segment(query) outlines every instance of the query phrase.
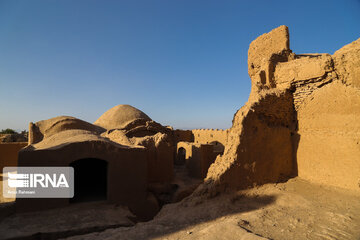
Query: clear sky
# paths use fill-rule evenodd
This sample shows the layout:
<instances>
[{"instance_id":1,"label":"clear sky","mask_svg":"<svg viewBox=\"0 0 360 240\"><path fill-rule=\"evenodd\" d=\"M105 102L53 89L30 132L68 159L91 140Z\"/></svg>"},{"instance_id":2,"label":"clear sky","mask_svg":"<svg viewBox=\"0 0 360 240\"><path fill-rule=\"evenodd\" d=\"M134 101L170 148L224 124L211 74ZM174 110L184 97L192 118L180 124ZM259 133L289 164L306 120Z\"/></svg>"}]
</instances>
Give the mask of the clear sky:
<instances>
[{"instance_id":1,"label":"clear sky","mask_svg":"<svg viewBox=\"0 0 360 240\"><path fill-rule=\"evenodd\" d=\"M9 0L0 2L0 128L27 129L29 123L61 115L70 115L93 123L105 111L118 104L130 104L142 110L155 121L178 128L229 128L234 114L247 100L251 85L247 70L247 52L250 42L260 35L280 25L287 25L290 30L290 47L296 53L331 53L360 37L360 0L318 1L270 1L170 0L131 0L125 1L57 0Z\"/></svg>"}]
</instances>

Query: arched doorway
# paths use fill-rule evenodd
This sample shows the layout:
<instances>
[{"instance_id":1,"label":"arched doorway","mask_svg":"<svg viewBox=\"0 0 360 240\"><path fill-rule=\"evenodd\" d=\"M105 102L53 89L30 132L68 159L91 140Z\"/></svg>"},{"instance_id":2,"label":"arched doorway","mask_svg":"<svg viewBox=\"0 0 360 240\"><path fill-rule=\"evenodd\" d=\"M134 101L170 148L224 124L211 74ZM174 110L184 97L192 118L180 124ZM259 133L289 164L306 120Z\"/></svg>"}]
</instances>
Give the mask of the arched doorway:
<instances>
[{"instance_id":1,"label":"arched doorway","mask_svg":"<svg viewBox=\"0 0 360 240\"><path fill-rule=\"evenodd\" d=\"M74 198L70 199L70 202L82 202L93 201L106 200L107 196L107 179L108 165L107 161L99 159L93 158L88 158L84 159L76 160L69 165L74 168Z\"/></svg>"},{"instance_id":2,"label":"arched doorway","mask_svg":"<svg viewBox=\"0 0 360 240\"><path fill-rule=\"evenodd\" d=\"M181 146L178 150L177 156L176 159L175 165L184 165L186 161L186 150L182 147Z\"/></svg>"},{"instance_id":3,"label":"arched doorway","mask_svg":"<svg viewBox=\"0 0 360 240\"><path fill-rule=\"evenodd\" d=\"M219 155L223 155L225 147L223 144L217 141L212 141L214 142L209 143L214 146L214 152L216 155L221 154Z\"/></svg>"}]
</instances>

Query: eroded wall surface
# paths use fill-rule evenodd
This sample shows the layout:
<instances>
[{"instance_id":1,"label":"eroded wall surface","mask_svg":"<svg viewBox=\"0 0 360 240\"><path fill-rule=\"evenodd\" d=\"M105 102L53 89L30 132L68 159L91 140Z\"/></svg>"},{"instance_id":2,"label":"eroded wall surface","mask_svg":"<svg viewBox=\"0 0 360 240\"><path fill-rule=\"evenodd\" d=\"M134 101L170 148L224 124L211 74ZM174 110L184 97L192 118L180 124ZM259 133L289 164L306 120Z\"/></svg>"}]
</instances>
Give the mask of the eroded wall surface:
<instances>
[{"instance_id":1,"label":"eroded wall surface","mask_svg":"<svg viewBox=\"0 0 360 240\"><path fill-rule=\"evenodd\" d=\"M360 190L360 83L360 39L337 51L334 55L327 57L331 59L331 69L320 83L326 83L315 88L310 87L307 97L298 102L298 132L300 136L300 142L297 150L298 176L314 182L325 184L356 190Z\"/></svg>"},{"instance_id":2,"label":"eroded wall surface","mask_svg":"<svg viewBox=\"0 0 360 240\"><path fill-rule=\"evenodd\" d=\"M214 194L227 188L245 188L260 184L282 181L297 175L313 182L331 185L360 191L360 39L338 50L334 55L326 54L295 54L290 50L288 27L281 26L259 37L250 44L248 56L248 69L252 82L252 87L248 102L234 115L233 126L229 130L223 156L218 156L215 163L211 165L204 183L196 192Z\"/></svg>"}]
</instances>

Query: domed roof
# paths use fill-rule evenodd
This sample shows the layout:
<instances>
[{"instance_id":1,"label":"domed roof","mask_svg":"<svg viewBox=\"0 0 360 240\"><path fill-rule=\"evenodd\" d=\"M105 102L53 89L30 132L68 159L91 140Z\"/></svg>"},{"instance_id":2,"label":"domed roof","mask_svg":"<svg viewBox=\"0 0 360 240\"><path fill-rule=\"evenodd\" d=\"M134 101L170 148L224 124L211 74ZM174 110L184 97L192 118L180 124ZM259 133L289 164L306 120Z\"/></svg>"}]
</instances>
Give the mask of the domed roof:
<instances>
[{"instance_id":1,"label":"domed roof","mask_svg":"<svg viewBox=\"0 0 360 240\"><path fill-rule=\"evenodd\" d=\"M105 112L102 116L95 121L94 124L102 127L109 130L109 129L122 128L124 127L131 122L132 122L137 119L144 119L150 121L151 121L151 118L141 111L140 110L129 105L118 105L114 107Z\"/></svg>"}]
</instances>

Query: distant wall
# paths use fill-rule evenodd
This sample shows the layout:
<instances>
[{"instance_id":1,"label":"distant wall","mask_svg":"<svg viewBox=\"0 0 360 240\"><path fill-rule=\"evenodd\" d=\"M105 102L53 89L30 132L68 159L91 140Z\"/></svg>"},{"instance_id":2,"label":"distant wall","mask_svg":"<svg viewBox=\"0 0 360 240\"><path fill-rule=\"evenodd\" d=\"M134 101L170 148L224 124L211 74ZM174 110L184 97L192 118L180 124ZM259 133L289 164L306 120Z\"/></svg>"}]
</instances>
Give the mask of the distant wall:
<instances>
[{"instance_id":1,"label":"distant wall","mask_svg":"<svg viewBox=\"0 0 360 240\"><path fill-rule=\"evenodd\" d=\"M191 130L180 130L178 129L173 131L174 133L174 137L175 143L182 142L193 142L194 140L194 138Z\"/></svg>"},{"instance_id":2,"label":"distant wall","mask_svg":"<svg viewBox=\"0 0 360 240\"><path fill-rule=\"evenodd\" d=\"M225 146L228 136L229 130L215 129L195 129L193 130L174 130L174 135L175 141L176 143L181 142L192 142L198 144L211 144L215 142L218 142Z\"/></svg>"},{"instance_id":3,"label":"distant wall","mask_svg":"<svg viewBox=\"0 0 360 240\"><path fill-rule=\"evenodd\" d=\"M213 142L219 142L223 144L224 146L226 143L228 134L228 130L214 129L194 129L196 130L192 130L192 131L194 138L194 143L206 144L210 144Z\"/></svg>"},{"instance_id":4,"label":"distant wall","mask_svg":"<svg viewBox=\"0 0 360 240\"><path fill-rule=\"evenodd\" d=\"M188 170L189 175L196 178L205 178L210 165L214 162L217 155L214 151L214 146L210 144L199 144L187 142L179 142L177 145L177 152L179 152L179 149L182 148L186 151L185 158L185 164Z\"/></svg>"},{"instance_id":5,"label":"distant wall","mask_svg":"<svg viewBox=\"0 0 360 240\"><path fill-rule=\"evenodd\" d=\"M199 146L199 150L201 145L211 145L213 146L208 148L212 150L210 159L212 160L211 163L215 159L217 155L223 155L228 138L229 130L215 129L195 129L193 130L175 130L174 133L175 141L177 144L181 142L188 142L190 146ZM189 154L188 150L185 154ZM191 154L192 156L198 153ZM208 167L207 165L206 170L207 172ZM200 151L206 151L205 149ZM204 149L207 147L203 147Z\"/></svg>"},{"instance_id":6,"label":"distant wall","mask_svg":"<svg viewBox=\"0 0 360 240\"><path fill-rule=\"evenodd\" d=\"M0 143L0 164L1 172L3 168L9 166L17 166L18 164L18 153L20 149L26 146L27 146L27 142L14 142L10 143Z\"/></svg>"},{"instance_id":7,"label":"distant wall","mask_svg":"<svg viewBox=\"0 0 360 240\"><path fill-rule=\"evenodd\" d=\"M183 148L185 151L185 163L192 155L193 143L189 142L179 142L177 145L177 147L176 152L178 153L180 148Z\"/></svg>"},{"instance_id":8,"label":"distant wall","mask_svg":"<svg viewBox=\"0 0 360 240\"><path fill-rule=\"evenodd\" d=\"M15 133L13 134L0 134L0 143L4 143L17 142L27 142L28 140L27 134L21 133Z\"/></svg>"}]
</instances>

